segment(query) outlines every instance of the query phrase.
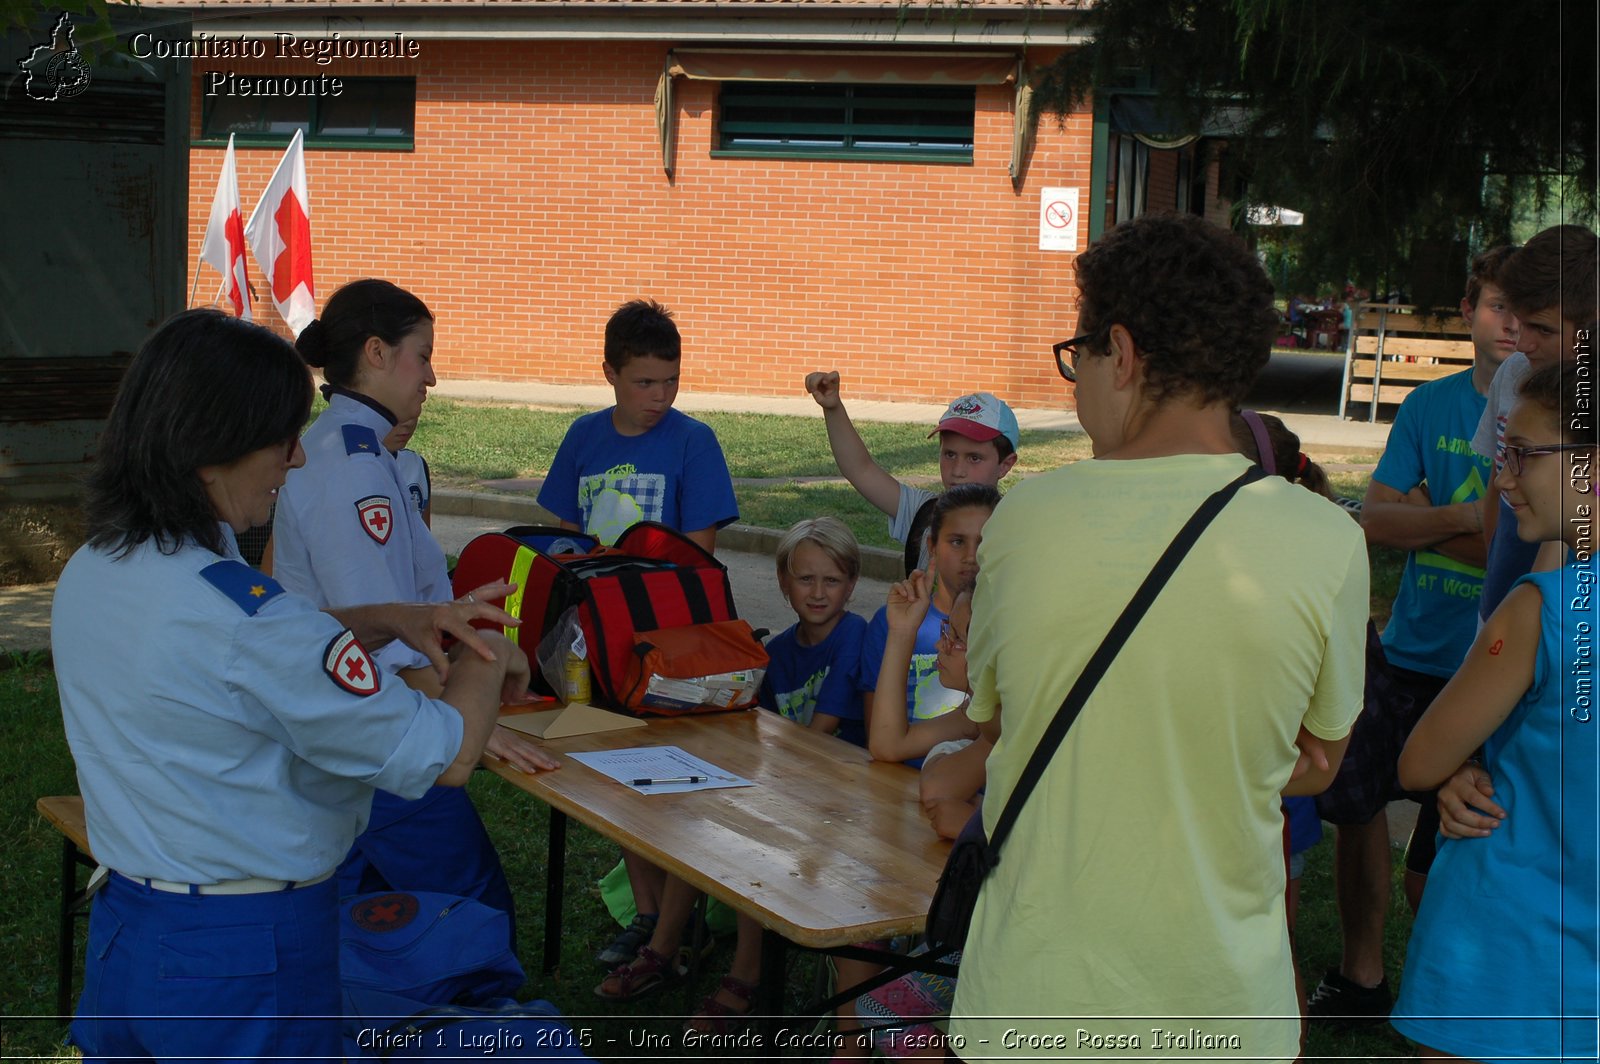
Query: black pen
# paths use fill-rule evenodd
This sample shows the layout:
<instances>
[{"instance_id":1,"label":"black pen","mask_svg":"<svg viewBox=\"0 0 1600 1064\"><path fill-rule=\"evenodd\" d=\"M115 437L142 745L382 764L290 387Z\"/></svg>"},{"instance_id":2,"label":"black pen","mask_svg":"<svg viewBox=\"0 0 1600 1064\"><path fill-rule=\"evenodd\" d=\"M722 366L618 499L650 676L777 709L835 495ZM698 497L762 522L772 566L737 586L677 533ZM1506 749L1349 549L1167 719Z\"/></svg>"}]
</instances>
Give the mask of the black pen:
<instances>
[{"instance_id":1,"label":"black pen","mask_svg":"<svg viewBox=\"0 0 1600 1064\"><path fill-rule=\"evenodd\" d=\"M692 784L708 782L710 777L698 775L691 775L687 776L659 778L643 778L631 780L631 786L647 786L677 784Z\"/></svg>"}]
</instances>

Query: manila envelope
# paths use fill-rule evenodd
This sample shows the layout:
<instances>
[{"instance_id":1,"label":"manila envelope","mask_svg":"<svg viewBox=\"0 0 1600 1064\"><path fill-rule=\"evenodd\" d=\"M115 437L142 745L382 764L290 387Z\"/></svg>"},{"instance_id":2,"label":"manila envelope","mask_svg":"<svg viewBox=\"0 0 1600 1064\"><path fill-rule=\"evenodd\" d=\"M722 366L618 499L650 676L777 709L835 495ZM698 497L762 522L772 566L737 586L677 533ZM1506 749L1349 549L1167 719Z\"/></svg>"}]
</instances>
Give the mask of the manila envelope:
<instances>
[{"instance_id":1,"label":"manila envelope","mask_svg":"<svg viewBox=\"0 0 1600 1064\"><path fill-rule=\"evenodd\" d=\"M561 708L541 710L530 710L523 706L504 707L498 722L504 726L541 739L551 740L587 734L646 727L646 721L595 707L584 703L573 703Z\"/></svg>"}]
</instances>

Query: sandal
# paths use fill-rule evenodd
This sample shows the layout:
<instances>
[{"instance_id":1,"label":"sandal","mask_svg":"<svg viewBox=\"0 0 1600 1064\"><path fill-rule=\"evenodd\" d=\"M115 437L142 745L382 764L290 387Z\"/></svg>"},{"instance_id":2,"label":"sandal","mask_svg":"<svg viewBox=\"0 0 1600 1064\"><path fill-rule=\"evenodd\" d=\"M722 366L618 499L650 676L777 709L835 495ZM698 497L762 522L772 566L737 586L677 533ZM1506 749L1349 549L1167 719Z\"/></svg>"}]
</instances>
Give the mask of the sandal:
<instances>
[{"instance_id":1,"label":"sandal","mask_svg":"<svg viewBox=\"0 0 1600 1064\"><path fill-rule=\"evenodd\" d=\"M703 999L684 1027L686 1033L726 1035L732 1033L741 1025L741 1021L750 1014L757 989L755 985L729 975L721 979L717 991ZM737 1004L730 1006L717 999L718 992L726 994L736 1000Z\"/></svg>"},{"instance_id":2,"label":"sandal","mask_svg":"<svg viewBox=\"0 0 1600 1064\"><path fill-rule=\"evenodd\" d=\"M631 1001L660 988L675 973L669 961L646 945L640 947L634 962L619 966L611 971L601 983L594 988L594 993L602 999L617 1002ZM614 989L607 989L609 984L614 984Z\"/></svg>"},{"instance_id":3,"label":"sandal","mask_svg":"<svg viewBox=\"0 0 1600 1064\"><path fill-rule=\"evenodd\" d=\"M619 965L628 964L637 956L639 948L647 944L653 935L658 917L636 915L630 924L615 936L607 946L596 955L596 961L608 971Z\"/></svg>"}]
</instances>

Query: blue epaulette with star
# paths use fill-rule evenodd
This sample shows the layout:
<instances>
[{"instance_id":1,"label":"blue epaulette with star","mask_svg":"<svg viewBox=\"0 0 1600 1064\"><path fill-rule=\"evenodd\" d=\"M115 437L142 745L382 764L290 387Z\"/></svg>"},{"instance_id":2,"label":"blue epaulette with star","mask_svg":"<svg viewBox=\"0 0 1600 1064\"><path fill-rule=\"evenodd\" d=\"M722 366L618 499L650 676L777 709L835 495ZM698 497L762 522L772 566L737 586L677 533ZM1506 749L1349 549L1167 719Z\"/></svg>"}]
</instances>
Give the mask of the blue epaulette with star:
<instances>
[{"instance_id":1,"label":"blue epaulette with star","mask_svg":"<svg viewBox=\"0 0 1600 1064\"><path fill-rule=\"evenodd\" d=\"M201 570L201 575L222 592L248 615L254 616L263 605L284 592L283 587L267 575L238 561L224 560L212 564Z\"/></svg>"},{"instance_id":2,"label":"blue epaulette with star","mask_svg":"<svg viewBox=\"0 0 1600 1064\"><path fill-rule=\"evenodd\" d=\"M382 455L381 444L374 430L365 426L354 424L344 424L342 429L347 455L369 454Z\"/></svg>"}]
</instances>

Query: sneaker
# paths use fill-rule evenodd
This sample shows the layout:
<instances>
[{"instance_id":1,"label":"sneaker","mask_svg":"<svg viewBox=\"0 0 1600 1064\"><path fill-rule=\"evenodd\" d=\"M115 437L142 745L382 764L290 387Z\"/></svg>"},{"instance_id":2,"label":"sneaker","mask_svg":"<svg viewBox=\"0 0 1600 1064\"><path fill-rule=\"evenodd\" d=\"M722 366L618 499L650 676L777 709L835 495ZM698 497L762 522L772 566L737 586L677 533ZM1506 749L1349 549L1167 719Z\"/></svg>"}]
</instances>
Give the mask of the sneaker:
<instances>
[{"instance_id":1,"label":"sneaker","mask_svg":"<svg viewBox=\"0 0 1600 1064\"><path fill-rule=\"evenodd\" d=\"M1334 501L1353 515L1358 518L1362 515L1364 500L1337 495Z\"/></svg>"},{"instance_id":2,"label":"sneaker","mask_svg":"<svg viewBox=\"0 0 1600 1064\"><path fill-rule=\"evenodd\" d=\"M1335 1028L1350 1028L1380 1024L1386 1020L1391 1011L1392 999L1386 979L1374 987L1364 987L1343 976L1336 967L1328 971L1308 999L1307 1011L1310 1020Z\"/></svg>"},{"instance_id":3,"label":"sneaker","mask_svg":"<svg viewBox=\"0 0 1600 1064\"><path fill-rule=\"evenodd\" d=\"M638 954L640 948L648 944L654 932L657 920L655 916L636 915L628 927L622 930L595 958L598 964L608 969L630 963Z\"/></svg>"}]
</instances>

